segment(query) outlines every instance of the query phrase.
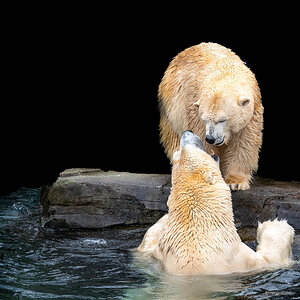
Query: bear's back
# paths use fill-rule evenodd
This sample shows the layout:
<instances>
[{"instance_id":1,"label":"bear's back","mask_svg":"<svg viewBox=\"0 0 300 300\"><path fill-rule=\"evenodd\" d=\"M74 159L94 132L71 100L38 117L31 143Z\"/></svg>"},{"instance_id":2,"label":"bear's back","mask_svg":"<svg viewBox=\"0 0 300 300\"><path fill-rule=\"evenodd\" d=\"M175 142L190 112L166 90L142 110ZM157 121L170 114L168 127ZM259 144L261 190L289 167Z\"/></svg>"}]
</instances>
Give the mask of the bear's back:
<instances>
[{"instance_id":1,"label":"bear's back","mask_svg":"<svg viewBox=\"0 0 300 300\"><path fill-rule=\"evenodd\" d=\"M223 46L216 43L202 43L196 46L197 48L198 46L198 51L200 52L202 57L206 58L207 60L211 60L220 61L225 59L228 60L237 60L241 62L242 62L238 56L233 52L229 49Z\"/></svg>"},{"instance_id":2,"label":"bear's back","mask_svg":"<svg viewBox=\"0 0 300 300\"><path fill-rule=\"evenodd\" d=\"M208 42L210 43L201 43L197 45L189 47L178 54L173 60L170 65L171 68L182 69L180 68L187 69L185 68L191 65L194 69L197 65L202 67L211 63L217 63L226 62L228 63L233 62L244 65L243 61L231 50L221 45L214 43Z\"/></svg>"},{"instance_id":3,"label":"bear's back","mask_svg":"<svg viewBox=\"0 0 300 300\"><path fill-rule=\"evenodd\" d=\"M256 84L255 78L252 72L236 54L229 49L216 43L202 43L188 48L179 53L170 63L159 86L159 91L158 95L159 101L168 105L175 101L185 100L189 102L193 100L193 95L198 94L200 88L210 87L217 83L221 78L230 78L230 81L238 84L241 82L252 82Z\"/></svg>"}]
</instances>

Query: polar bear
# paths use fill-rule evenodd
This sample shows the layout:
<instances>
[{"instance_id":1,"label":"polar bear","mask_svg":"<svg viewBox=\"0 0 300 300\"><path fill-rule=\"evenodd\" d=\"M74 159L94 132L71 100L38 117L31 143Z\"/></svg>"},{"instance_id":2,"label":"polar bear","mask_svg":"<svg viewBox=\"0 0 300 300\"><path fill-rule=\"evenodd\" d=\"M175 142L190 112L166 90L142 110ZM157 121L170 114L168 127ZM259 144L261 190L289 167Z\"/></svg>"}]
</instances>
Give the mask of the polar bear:
<instances>
[{"instance_id":1,"label":"polar bear","mask_svg":"<svg viewBox=\"0 0 300 300\"><path fill-rule=\"evenodd\" d=\"M291 247L295 230L285 221L269 221L259 224L257 237L258 245L256 252L242 243L234 224L230 189L224 180L219 169L216 154L212 157L204 151L201 139L190 131L184 131L180 141L180 150L174 153L172 172L172 189L168 201L169 213L163 217L147 231L137 251L151 253L154 257L162 261L166 271L171 274L186 275L209 274L224 274L234 272L245 272L253 270L278 268L291 266L293 262L291 256Z\"/></svg>"},{"instance_id":2,"label":"polar bear","mask_svg":"<svg viewBox=\"0 0 300 300\"><path fill-rule=\"evenodd\" d=\"M246 66L237 55L230 50L216 43L203 43L188 48L180 53L172 60L165 73L159 86L158 95L160 114L160 130L161 142L170 160L173 154L179 147L179 139L184 130L190 130L205 140L204 145L206 151L213 150L221 159L221 170L226 182L232 190L242 190L249 189L252 175L258 168L258 154L262 144L263 112L260 90L254 74Z\"/></svg>"}]
</instances>

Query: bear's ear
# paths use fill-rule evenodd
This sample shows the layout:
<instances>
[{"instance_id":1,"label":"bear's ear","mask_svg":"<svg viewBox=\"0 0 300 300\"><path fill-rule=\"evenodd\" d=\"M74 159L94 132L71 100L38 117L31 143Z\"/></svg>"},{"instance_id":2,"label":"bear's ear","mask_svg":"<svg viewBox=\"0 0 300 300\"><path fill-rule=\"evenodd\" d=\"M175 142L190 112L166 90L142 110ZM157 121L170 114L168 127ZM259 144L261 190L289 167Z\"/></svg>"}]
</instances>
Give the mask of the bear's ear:
<instances>
[{"instance_id":1,"label":"bear's ear","mask_svg":"<svg viewBox=\"0 0 300 300\"><path fill-rule=\"evenodd\" d=\"M204 177L204 179L207 183L211 184L215 184L216 182L215 176L211 173L213 172L205 172Z\"/></svg>"},{"instance_id":2,"label":"bear's ear","mask_svg":"<svg viewBox=\"0 0 300 300\"><path fill-rule=\"evenodd\" d=\"M168 198L167 205L168 208L170 208L171 198L171 193Z\"/></svg>"},{"instance_id":3,"label":"bear's ear","mask_svg":"<svg viewBox=\"0 0 300 300\"><path fill-rule=\"evenodd\" d=\"M179 150L173 153L172 162L174 162L180 159L180 151Z\"/></svg>"},{"instance_id":4,"label":"bear's ear","mask_svg":"<svg viewBox=\"0 0 300 300\"><path fill-rule=\"evenodd\" d=\"M239 105L244 107L250 103L250 99L244 96L240 96L242 97L239 97L238 103Z\"/></svg>"}]
</instances>

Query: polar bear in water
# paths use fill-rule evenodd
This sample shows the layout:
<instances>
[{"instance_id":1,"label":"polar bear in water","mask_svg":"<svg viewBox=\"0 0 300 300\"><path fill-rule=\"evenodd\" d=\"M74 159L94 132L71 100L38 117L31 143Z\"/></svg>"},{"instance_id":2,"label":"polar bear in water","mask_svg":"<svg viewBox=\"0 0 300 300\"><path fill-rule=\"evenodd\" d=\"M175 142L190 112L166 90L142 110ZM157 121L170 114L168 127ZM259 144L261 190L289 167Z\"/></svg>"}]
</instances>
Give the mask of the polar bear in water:
<instances>
[{"instance_id":1,"label":"polar bear in water","mask_svg":"<svg viewBox=\"0 0 300 300\"><path fill-rule=\"evenodd\" d=\"M258 269L265 269L287 267L291 266L294 262L291 257L291 249L294 233L294 229L285 221L268 221L258 225L257 237L258 245L256 252L251 249L241 241L234 224L230 189L222 177L218 164L218 156L205 153L201 139L190 131L185 131L182 135L180 142L180 149L173 156L172 179L172 190L168 200L169 213L163 217L147 231L141 244L136 250L142 252L151 253L156 258L162 261L166 271L171 274L186 275L213 274L224 274L234 272L245 272Z\"/></svg>"}]
</instances>

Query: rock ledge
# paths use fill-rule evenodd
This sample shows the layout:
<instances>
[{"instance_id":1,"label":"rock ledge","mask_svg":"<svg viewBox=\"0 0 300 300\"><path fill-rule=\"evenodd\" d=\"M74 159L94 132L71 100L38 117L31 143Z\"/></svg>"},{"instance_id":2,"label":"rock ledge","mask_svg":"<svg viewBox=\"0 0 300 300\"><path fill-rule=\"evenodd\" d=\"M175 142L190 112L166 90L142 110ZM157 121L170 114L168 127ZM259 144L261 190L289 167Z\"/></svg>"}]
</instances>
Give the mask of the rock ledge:
<instances>
[{"instance_id":1,"label":"rock ledge","mask_svg":"<svg viewBox=\"0 0 300 300\"><path fill-rule=\"evenodd\" d=\"M53 228L96 229L117 225L128 225L132 224L143 225L153 224L163 215L167 212L166 202L171 189L170 174L141 174L111 171L105 172L99 169L68 169L61 173L56 182L50 187L43 187L41 194L42 214L42 221L44 226ZM286 219L296 230L300 230L300 182L284 182L256 177L250 190L233 192L232 197L235 222L239 233L244 241L251 241L255 239L257 222L262 222L269 219L282 218Z\"/></svg>"}]
</instances>

